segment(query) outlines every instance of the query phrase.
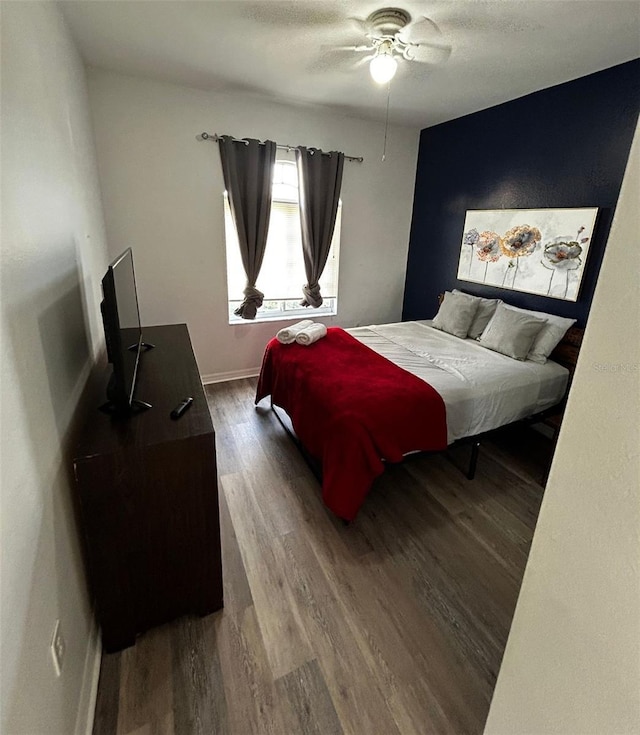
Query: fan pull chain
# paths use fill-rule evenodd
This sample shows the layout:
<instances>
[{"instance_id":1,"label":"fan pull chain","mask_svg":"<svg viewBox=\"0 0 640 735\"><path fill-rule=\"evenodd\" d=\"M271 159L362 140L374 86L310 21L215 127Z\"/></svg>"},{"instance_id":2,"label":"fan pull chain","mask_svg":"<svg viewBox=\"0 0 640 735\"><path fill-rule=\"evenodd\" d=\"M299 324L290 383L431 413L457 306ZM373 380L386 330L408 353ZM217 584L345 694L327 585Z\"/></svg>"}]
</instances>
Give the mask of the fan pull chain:
<instances>
[{"instance_id":1,"label":"fan pull chain","mask_svg":"<svg viewBox=\"0 0 640 735\"><path fill-rule=\"evenodd\" d=\"M384 139L382 158L382 162L384 162L386 158L387 137L388 129L389 110L390 98L391 81L388 82L387 91L386 114L385 120Z\"/></svg>"}]
</instances>

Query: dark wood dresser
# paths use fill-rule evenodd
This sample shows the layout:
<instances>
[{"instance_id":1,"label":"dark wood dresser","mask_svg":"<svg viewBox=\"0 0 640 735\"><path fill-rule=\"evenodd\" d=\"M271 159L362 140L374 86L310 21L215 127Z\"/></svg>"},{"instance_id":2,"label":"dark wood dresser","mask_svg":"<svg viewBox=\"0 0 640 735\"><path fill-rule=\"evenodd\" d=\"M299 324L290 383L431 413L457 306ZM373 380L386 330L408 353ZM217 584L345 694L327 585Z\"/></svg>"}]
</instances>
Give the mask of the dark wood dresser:
<instances>
[{"instance_id":1,"label":"dark wood dresser","mask_svg":"<svg viewBox=\"0 0 640 735\"><path fill-rule=\"evenodd\" d=\"M76 445L73 462L80 520L85 543L89 581L95 601L105 651L115 651L134 644L136 634L187 613L205 615L222 607L223 601L217 477L214 431L186 324L144 328L144 341L155 345L155 349L141 353L135 397L153 405L151 409L123 419L106 415L93 406ZM190 409L179 420L172 420L169 413L188 395L194 399ZM105 387L110 373L104 368Z\"/></svg>"}]
</instances>

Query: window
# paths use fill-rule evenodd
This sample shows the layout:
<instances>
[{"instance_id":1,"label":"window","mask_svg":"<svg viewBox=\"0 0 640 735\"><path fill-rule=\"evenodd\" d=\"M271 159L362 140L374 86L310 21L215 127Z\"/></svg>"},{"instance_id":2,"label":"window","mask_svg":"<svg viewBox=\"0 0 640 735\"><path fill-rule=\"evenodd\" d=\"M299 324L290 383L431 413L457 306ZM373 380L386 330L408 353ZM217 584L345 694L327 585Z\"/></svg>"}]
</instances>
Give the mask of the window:
<instances>
[{"instance_id":1,"label":"window","mask_svg":"<svg viewBox=\"0 0 640 735\"><path fill-rule=\"evenodd\" d=\"M264 259L256 287L266 295L254 321L288 318L300 316L309 317L337 314L338 263L341 217L341 202L339 205L331 248L320 282L323 303L320 308L301 307L302 287L307 281L304 268L300 227L297 169L295 162L278 159L275 164L270 222ZM242 303L246 277L243 267L235 227L225 191L224 200L229 319L229 323L248 323L232 312Z\"/></svg>"}]
</instances>

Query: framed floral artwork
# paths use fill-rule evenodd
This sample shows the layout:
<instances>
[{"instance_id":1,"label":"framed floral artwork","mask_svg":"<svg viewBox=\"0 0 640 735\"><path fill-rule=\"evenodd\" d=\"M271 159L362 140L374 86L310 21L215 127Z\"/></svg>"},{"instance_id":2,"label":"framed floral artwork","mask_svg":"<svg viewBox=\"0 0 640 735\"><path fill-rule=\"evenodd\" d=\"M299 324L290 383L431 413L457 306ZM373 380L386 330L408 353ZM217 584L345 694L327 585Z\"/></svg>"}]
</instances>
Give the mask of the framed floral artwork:
<instances>
[{"instance_id":1,"label":"framed floral artwork","mask_svg":"<svg viewBox=\"0 0 640 735\"><path fill-rule=\"evenodd\" d=\"M564 209L468 210L465 219L457 278L463 280L565 300L577 301L597 214L597 208Z\"/></svg>"}]
</instances>

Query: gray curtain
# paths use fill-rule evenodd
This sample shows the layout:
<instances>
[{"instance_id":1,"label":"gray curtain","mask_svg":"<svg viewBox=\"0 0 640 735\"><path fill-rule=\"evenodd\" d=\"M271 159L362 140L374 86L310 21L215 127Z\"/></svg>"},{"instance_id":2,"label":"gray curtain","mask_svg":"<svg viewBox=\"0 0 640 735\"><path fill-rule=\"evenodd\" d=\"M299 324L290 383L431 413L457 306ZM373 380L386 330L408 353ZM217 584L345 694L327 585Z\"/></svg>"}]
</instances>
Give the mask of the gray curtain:
<instances>
[{"instance_id":1,"label":"gray curtain","mask_svg":"<svg viewBox=\"0 0 640 735\"><path fill-rule=\"evenodd\" d=\"M235 140L230 136L222 136L219 140L219 147L226 190L228 195L230 208L236 227L242 260L247 279L243 302L234 313L245 319L254 319L258 308L262 305L264 294L255 287L263 260L267 238L271 207L273 174L276 152L276 143L268 140L262 144L256 139Z\"/></svg>"},{"instance_id":2,"label":"gray curtain","mask_svg":"<svg viewBox=\"0 0 640 735\"><path fill-rule=\"evenodd\" d=\"M299 181L300 212L303 253L307 283L303 288L304 299L299 304L306 306L319 307L323 300L320 291L319 281L327 260L335 225L341 186L344 163L344 154L340 152L333 152L326 154L319 150L300 147L295 150Z\"/></svg>"}]
</instances>

